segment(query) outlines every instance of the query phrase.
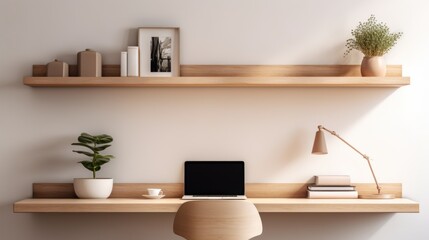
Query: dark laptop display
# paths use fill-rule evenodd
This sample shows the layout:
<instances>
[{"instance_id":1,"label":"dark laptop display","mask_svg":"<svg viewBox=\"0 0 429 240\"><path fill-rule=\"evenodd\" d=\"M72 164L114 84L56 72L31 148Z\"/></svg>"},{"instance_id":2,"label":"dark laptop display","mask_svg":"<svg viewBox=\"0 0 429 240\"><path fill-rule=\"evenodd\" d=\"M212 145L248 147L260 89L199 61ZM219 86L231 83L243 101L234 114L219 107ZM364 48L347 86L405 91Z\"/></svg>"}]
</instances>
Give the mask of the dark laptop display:
<instances>
[{"instance_id":1,"label":"dark laptop display","mask_svg":"<svg viewBox=\"0 0 429 240\"><path fill-rule=\"evenodd\" d=\"M184 191L185 195L202 196L222 196L229 195L233 196L238 195L245 195L245 190L244 161L186 161L185 164L184 177L185 175L184 184Z\"/></svg>"}]
</instances>

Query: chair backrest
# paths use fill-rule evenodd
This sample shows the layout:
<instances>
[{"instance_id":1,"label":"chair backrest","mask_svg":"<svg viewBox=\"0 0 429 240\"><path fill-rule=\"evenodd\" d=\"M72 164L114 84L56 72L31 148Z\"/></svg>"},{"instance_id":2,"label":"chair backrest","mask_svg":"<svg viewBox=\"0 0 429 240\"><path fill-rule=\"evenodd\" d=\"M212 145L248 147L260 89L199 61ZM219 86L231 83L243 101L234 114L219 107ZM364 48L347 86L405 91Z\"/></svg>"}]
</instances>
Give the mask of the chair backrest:
<instances>
[{"instance_id":1,"label":"chair backrest","mask_svg":"<svg viewBox=\"0 0 429 240\"><path fill-rule=\"evenodd\" d=\"M204 200L202 201L189 201L181 205L174 219L174 233L188 240L210 240L214 239L233 240L246 240L262 234L262 222L259 213L254 204L246 200Z\"/></svg>"}]
</instances>

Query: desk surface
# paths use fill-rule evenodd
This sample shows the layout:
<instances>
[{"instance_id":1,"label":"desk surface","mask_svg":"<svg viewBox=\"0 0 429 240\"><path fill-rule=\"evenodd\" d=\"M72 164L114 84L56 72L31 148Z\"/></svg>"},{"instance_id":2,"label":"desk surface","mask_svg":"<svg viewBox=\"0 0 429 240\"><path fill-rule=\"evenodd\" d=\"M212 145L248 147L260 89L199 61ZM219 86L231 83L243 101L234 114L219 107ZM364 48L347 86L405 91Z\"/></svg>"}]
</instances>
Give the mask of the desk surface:
<instances>
[{"instance_id":1,"label":"desk surface","mask_svg":"<svg viewBox=\"0 0 429 240\"><path fill-rule=\"evenodd\" d=\"M408 199L401 198L380 200L374 199L317 199L295 198L249 198L248 200L254 203L259 212L274 213L358 213L389 213L400 212L419 213L419 203ZM147 212L172 213L176 212L182 203L188 201L177 198L151 199L127 198L95 199L46 199L27 199L14 203L14 212L19 213L52 213L56 212L67 213L121 213L138 212L142 213Z\"/></svg>"}]
</instances>

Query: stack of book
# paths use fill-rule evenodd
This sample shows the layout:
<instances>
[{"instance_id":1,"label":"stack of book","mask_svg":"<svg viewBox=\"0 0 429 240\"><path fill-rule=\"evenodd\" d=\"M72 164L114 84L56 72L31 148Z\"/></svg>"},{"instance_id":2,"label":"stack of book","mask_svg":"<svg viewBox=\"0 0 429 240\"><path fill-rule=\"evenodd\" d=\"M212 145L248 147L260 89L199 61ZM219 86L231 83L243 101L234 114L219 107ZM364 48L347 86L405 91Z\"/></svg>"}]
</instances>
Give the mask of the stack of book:
<instances>
[{"instance_id":1,"label":"stack of book","mask_svg":"<svg viewBox=\"0 0 429 240\"><path fill-rule=\"evenodd\" d=\"M358 193L355 188L356 187L351 185L350 176L346 175L319 175L315 177L315 183L308 186L308 198L318 198L333 199L354 198L358 198Z\"/></svg>"},{"instance_id":2,"label":"stack of book","mask_svg":"<svg viewBox=\"0 0 429 240\"><path fill-rule=\"evenodd\" d=\"M138 77L139 75L139 47L137 46L128 46L127 51L121 52L121 71L120 76L123 77Z\"/></svg>"}]
</instances>

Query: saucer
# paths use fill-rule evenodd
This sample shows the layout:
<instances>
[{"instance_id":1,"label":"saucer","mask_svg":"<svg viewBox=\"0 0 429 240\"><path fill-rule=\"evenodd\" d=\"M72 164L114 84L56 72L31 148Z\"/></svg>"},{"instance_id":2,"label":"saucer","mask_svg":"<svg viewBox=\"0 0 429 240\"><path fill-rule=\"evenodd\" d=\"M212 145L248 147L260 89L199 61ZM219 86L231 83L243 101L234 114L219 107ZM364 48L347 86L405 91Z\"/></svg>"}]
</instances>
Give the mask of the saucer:
<instances>
[{"instance_id":1,"label":"saucer","mask_svg":"<svg viewBox=\"0 0 429 240\"><path fill-rule=\"evenodd\" d=\"M141 195L145 198L152 199L160 199L166 196L164 195Z\"/></svg>"}]
</instances>

